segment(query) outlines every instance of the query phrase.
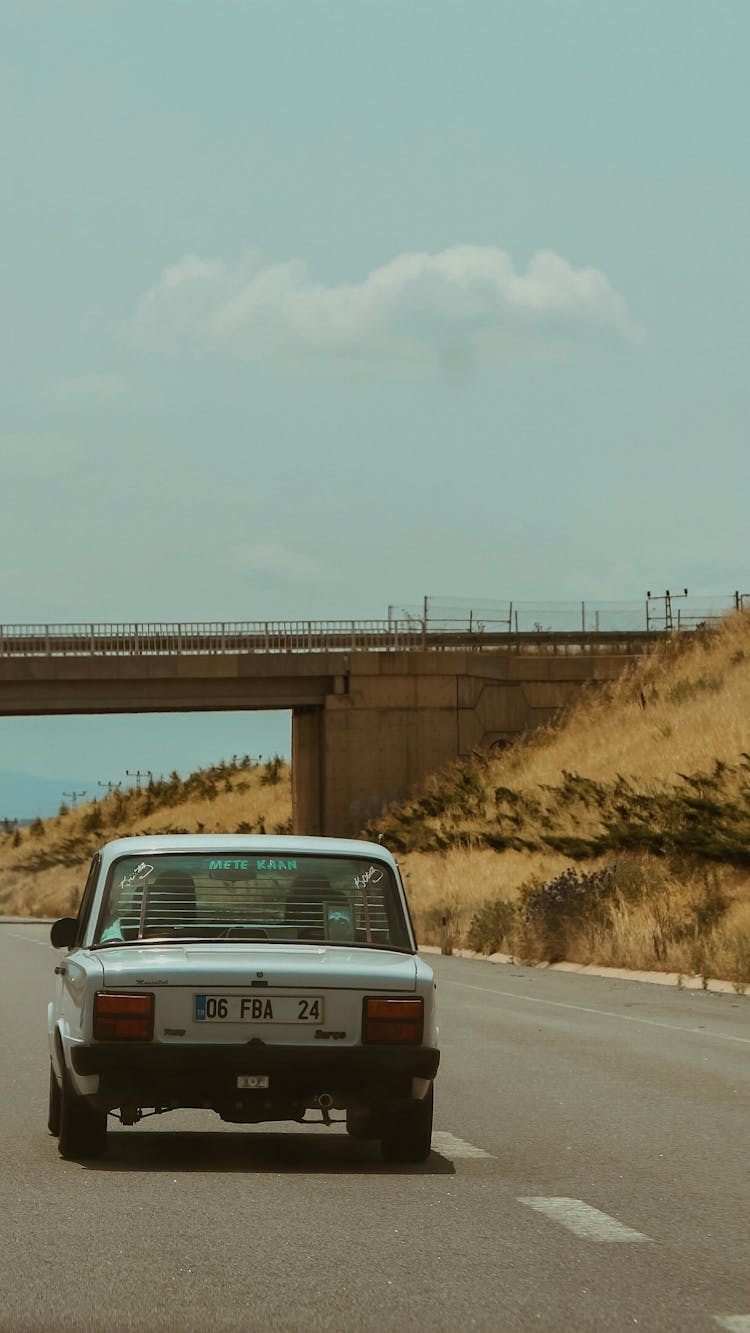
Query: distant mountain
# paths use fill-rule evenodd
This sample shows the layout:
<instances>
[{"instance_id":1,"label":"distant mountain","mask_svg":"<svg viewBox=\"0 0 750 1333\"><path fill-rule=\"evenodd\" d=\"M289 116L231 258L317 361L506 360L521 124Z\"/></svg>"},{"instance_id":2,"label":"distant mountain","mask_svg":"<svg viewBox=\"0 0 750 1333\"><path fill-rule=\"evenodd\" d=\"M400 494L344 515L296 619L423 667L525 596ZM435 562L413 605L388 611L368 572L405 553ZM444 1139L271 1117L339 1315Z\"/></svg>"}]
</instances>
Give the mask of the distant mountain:
<instances>
[{"instance_id":1,"label":"distant mountain","mask_svg":"<svg viewBox=\"0 0 750 1333\"><path fill-rule=\"evenodd\" d=\"M62 802L71 804L70 798L63 793L85 792L84 800L99 794L96 782L77 779L53 779L38 777L32 774L0 770L0 821L5 819L31 820L38 816L45 818L56 815Z\"/></svg>"}]
</instances>

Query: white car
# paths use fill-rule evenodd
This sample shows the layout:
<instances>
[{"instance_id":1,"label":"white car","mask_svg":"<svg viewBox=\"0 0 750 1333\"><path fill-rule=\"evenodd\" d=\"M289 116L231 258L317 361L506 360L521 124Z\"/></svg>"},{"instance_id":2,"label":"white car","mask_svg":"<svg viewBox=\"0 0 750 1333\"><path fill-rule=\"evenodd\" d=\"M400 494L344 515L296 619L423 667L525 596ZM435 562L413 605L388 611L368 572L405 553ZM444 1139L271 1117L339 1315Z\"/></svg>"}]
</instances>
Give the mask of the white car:
<instances>
[{"instance_id":1,"label":"white car","mask_svg":"<svg viewBox=\"0 0 750 1333\"><path fill-rule=\"evenodd\" d=\"M386 848L366 842L300 837L178 835L121 839L107 844L93 859L77 918L63 918L51 927L52 946L65 952L56 969L56 995L48 1010L50 1060L49 1128L64 1158L91 1158L105 1152L108 1113L131 1126L147 1111L206 1107L231 1123L302 1120L311 1108L332 1124L331 1111L343 1111L352 1136L379 1140L389 1160L422 1161L430 1154L434 1078L439 1064L433 972L419 956L398 866Z\"/></svg>"}]
</instances>

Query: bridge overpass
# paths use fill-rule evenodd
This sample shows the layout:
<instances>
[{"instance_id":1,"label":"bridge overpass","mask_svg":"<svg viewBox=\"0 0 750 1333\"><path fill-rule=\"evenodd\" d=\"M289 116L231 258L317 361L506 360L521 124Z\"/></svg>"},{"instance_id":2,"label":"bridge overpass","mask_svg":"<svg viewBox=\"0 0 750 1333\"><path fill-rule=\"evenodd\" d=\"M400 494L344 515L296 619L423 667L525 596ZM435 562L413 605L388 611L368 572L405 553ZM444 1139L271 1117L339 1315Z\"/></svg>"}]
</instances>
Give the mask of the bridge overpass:
<instances>
[{"instance_id":1,"label":"bridge overpass","mask_svg":"<svg viewBox=\"0 0 750 1333\"><path fill-rule=\"evenodd\" d=\"M412 621L311 621L175 624L0 625L0 716L287 709L292 711L293 816L295 832L351 836L388 804L410 794L432 771L474 750L507 743L520 732L549 721L586 683L612 680L665 635L658 631L488 632L482 629L436 630Z\"/></svg>"}]
</instances>

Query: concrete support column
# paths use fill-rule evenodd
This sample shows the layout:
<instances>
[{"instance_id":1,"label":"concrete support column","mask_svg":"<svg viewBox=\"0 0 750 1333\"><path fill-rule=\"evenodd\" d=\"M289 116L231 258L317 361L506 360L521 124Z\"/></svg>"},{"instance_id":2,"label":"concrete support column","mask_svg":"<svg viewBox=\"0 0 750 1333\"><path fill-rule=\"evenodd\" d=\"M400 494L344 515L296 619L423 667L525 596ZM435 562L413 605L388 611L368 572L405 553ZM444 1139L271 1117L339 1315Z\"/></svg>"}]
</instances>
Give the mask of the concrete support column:
<instances>
[{"instance_id":1,"label":"concrete support column","mask_svg":"<svg viewBox=\"0 0 750 1333\"><path fill-rule=\"evenodd\" d=\"M323 804L325 757L323 740L324 726L324 710L319 707L293 708L292 715L292 816L294 832L302 835L319 836L325 833Z\"/></svg>"}]
</instances>

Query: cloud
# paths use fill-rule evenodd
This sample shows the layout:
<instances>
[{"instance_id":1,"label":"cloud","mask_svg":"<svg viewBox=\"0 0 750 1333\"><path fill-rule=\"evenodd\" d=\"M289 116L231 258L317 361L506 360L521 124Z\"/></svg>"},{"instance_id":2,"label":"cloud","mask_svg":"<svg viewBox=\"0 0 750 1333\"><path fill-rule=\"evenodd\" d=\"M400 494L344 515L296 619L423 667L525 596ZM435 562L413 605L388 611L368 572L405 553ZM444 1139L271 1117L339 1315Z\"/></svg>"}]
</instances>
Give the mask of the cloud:
<instances>
[{"instance_id":1,"label":"cloud","mask_svg":"<svg viewBox=\"0 0 750 1333\"><path fill-rule=\"evenodd\" d=\"M42 387L42 395L45 400L59 406L68 406L72 407L107 404L122 399L127 392L128 386L124 377L116 372L105 372L59 377L53 377L46 380Z\"/></svg>"},{"instance_id":2,"label":"cloud","mask_svg":"<svg viewBox=\"0 0 750 1333\"><path fill-rule=\"evenodd\" d=\"M232 563L268 586L302 587L306 588L340 582L340 575L333 567L313 557L301 554L276 541L236 545L231 552Z\"/></svg>"},{"instance_id":3,"label":"cloud","mask_svg":"<svg viewBox=\"0 0 750 1333\"><path fill-rule=\"evenodd\" d=\"M537 251L524 272L517 271L510 256L498 247L461 245L436 253L402 253L369 273L361 282L327 285L313 279L304 260L271 262L249 252L234 266L192 255L165 269L156 284L140 298L129 332L143 348L172 355L225 356L251 361L280 357L352 358L364 361L434 364L460 368L478 361L509 361L554 353L576 341L602 339L631 340L638 336L623 298L599 269L575 267L552 251Z\"/></svg>"}]
</instances>

